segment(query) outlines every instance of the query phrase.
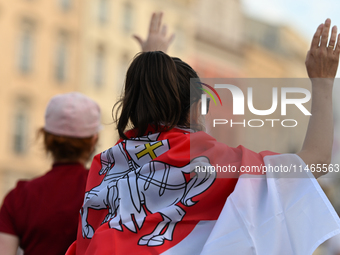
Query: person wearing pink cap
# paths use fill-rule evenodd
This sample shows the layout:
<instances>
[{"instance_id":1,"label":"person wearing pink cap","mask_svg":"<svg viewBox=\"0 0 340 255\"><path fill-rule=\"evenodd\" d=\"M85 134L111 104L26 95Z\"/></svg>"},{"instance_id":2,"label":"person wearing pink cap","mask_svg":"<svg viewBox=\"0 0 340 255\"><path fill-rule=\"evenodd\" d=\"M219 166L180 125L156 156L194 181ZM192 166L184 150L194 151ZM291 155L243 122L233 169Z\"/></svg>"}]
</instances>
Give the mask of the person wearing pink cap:
<instances>
[{"instance_id":1,"label":"person wearing pink cap","mask_svg":"<svg viewBox=\"0 0 340 255\"><path fill-rule=\"evenodd\" d=\"M101 128L100 109L97 103L80 93L76 92L54 96L50 101L45 112L45 125L39 132L43 135L45 151L53 157L53 164L51 170L44 175L30 181L19 181L16 186L5 198L0 211L0 254L16 254L19 245L23 250L25 254L47 254L54 255L65 254L68 247L76 238L77 226L77 221L82 203L88 172L84 165L90 158L98 139L98 132Z\"/></svg>"}]
</instances>

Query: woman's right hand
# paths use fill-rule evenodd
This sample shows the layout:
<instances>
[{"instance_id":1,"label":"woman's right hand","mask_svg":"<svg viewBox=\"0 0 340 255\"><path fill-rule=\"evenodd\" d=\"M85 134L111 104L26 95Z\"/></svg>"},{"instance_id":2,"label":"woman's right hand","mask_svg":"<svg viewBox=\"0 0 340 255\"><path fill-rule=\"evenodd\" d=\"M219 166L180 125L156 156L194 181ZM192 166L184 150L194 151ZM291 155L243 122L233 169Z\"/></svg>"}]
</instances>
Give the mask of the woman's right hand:
<instances>
[{"instance_id":1,"label":"woman's right hand","mask_svg":"<svg viewBox=\"0 0 340 255\"><path fill-rule=\"evenodd\" d=\"M330 39L328 44L329 33L331 22L328 18L325 23L320 25L314 35L310 49L307 55L306 62L307 71L312 83L312 100L311 115L307 131L302 149L298 154L308 166L319 165L328 167L331 161L333 138L333 121L332 90L335 76L336 76L339 61L340 45L340 36L339 36L336 44L337 32L337 28L333 27ZM312 172L316 178L325 173Z\"/></svg>"},{"instance_id":2,"label":"woman's right hand","mask_svg":"<svg viewBox=\"0 0 340 255\"><path fill-rule=\"evenodd\" d=\"M317 29L312 40L311 47L307 54L306 60L305 62L309 78L335 78L337 71L339 61L340 47L340 35L338 35L338 39L336 44L337 34L337 28L335 25L332 29L331 36L328 44L329 31L331 24L331 20L327 19L324 24L321 24Z\"/></svg>"}]
</instances>

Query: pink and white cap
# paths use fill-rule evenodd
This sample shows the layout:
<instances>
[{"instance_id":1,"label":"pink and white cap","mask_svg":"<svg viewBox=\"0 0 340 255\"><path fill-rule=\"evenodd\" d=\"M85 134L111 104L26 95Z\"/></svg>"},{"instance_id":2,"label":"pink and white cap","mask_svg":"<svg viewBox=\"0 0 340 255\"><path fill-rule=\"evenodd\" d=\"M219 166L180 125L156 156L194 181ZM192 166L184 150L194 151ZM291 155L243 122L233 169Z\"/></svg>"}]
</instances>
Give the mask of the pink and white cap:
<instances>
[{"instance_id":1,"label":"pink and white cap","mask_svg":"<svg viewBox=\"0 0 340 255\"><path fill-rule=\"evenodd\" d=\"M96 134L102 127L100 117L100 108L98 104L88 97L78 92L71 92L73 93L62 94L54 96L50 101L45 112L45 131L55 135L82 138L90 137Z\"/></svg>"}]
</instances>

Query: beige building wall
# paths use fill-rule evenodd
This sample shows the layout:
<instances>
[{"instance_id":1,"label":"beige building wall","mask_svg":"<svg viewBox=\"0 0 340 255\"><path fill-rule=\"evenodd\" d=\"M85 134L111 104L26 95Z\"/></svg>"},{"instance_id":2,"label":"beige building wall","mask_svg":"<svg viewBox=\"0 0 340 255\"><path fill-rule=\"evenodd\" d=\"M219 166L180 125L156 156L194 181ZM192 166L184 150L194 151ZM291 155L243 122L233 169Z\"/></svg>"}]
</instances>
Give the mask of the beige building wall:
<instances>
[{"instance_id":1,"label":"beige building wall","mask_svg":"<svg viewBox=\"0 0 340 255\"><path fill-rule=\"evenodd\" d=\"M243 72L242 68L243 64L243 29L244 15L242 11L241 1L237 0L230 0L228 1L218 0L211 4L211 1L203 0L198 0L192 8L195 10L195 16L196 26L194 46L195 50L192 59L193 65L201 77L208 78L215 77L219 78L228 77L243 77Z\"/></svg>"},{"instance_id":2,"label":"beige building wall","mask_svg":"<svg viewBox=\"0 0 340 255\"><path fill-rule=\"evenodd\" d=\"M196 23L194 47L195 51L190 62L198 73L200 78L239 78L244 76L242 68L244 64L243 47L244 40L243 36L244 26L244 16L242 9L241 1L237 0L224 1L222 0L214 1L213 5L210 1L202 0L198 0L195 4L194 8L195 12ZM227 129L223 126L212 128L207 131L220 141L232 146L239 144L242 133L235 129ZM207 123L211 123L213 118L221 118L231 114L231 109L223 109L215 106L211 103L213 115L208 114L207 119Z\"/></svg>"},{"instance_id":3,"label":"beige building wall","mask_svg":"<svg viewBox=\"0 0 340 255\"><path fill-rule=\"evenodd\" d=\"M278 98L282 97L280 91L282 87L298 87L310 89L310 84L304 63L308 47L308 42L295 31L288 27L270 24L248 17L245 20L244 69L246 78L254 78L256 86L254 88L254 105L258 109L269 109L272 104L272 87L278 87ZM293 119L298 122L297 126L293 128L283 127L278 121L274 128L267 124L262 129L246 128L242 138L249 143L250 148L257 151L266 150L271 150L282 153L291 153L298 152L301 148L307 128L309 117L302 114L300 110L292 106L286 116L281 116L279 104L276 112L268 117L268 119L278 119L281 121L287 119ZM257 119L256 115L249 114L248 119ZM306 108L310 109L310 104L305 104ZM267 78L262 80L255 80L258 78ZM293 122L285 122L290 126ZM287 94L290 99L292 94ZM264 119L261 115L257 118ZM260 91L260 93L255 93L256 91ZM254 135L255 131L257 135Z\"/></svg>"},{"instance_id":4,"label":"beige building wall","mask_svg":"<svg viewBox=\"0 0 340 255\"><path fill-rule=\"evenodd\" d=\"M304 63L309 45L305 38L303 38L295 31L288 27L279 25L274 25L252 18L246 17L244 24L245 29L244 34L244 69L245 77L250 78L308 78Z\"/></svg>"},{"instance_id":5,"label":"beige building wall","mask_svg":"<svg viewBox=\"0 0 340 255\"><path fill-rule=\"evenodd\" d=\"M0 198L2 199L6 192L15 185L18 178L31 178L47 171L51 162L46 157L42 148L41 141L36 141L36 130L43 126L44 111L50 98L56 94L75 90L78 80L76 67L78 59L79 13L78 1L72 1L70 8L63 8L60 4L64 1L44 1L40 0L32 1L9 1L1 0L0 5L0 32L2 36L0 43L1 54L0 69L1 84L0 91L0 115L2 119L0 126ZM57 77L56 64L64 61L57 57L64 48L67 60L67 67L61 67L60 72Z\"/></svg>"},{"instance_id":6,"label":"beige building wall","mask_svg":"<svg viewBox=\"0 0 340 255\"><path fill-rule=\"evenodd\" d=\"M306 51L308 47L306 40L288 27L273 25L243 15L241 1L234 0L232 1L217 1L213 6L206 1L199 1L196 7L198 13L195 45L194 65L202 78L257 78L247 81L246 79L236 80L232 84L239 86L245 95L245 105L247 105L247 87L254 86L253 102L256 109L269 109L272 104L272 87L278 87L278 96L280 104L280 93L281 87L291 86L309 88L308 80L290 80L286 78L307 78L304 64ZM242 123L245 121L245 125L236 124L232 127L228 124L209 128L209 132L221 141L231 146L243 145L255 151L270 150L283 153L299 151L303 142L309 118L305 116L296 108L291 110L287 116L281 116L279 103L277 110L269 116L258 116L246 111L244 116L232 116L232 97L223 104L228 104L230 109L212 106L212 114L207 116L208 122L215 118ZM265 124L260 128L248 127L248 121L253 119L262 119ZM286 119L294 119L299 123L293 128L283 127L281 122ZM275 119L275 126L270 122L266 122L265 119ZM258 80L258 78L276 78L271 80ZM259 125L255 120L252 125ZM292 125L289 121L283 124ZM305 107L311 107L307 103Z\"/></svg>"}]
</instances>

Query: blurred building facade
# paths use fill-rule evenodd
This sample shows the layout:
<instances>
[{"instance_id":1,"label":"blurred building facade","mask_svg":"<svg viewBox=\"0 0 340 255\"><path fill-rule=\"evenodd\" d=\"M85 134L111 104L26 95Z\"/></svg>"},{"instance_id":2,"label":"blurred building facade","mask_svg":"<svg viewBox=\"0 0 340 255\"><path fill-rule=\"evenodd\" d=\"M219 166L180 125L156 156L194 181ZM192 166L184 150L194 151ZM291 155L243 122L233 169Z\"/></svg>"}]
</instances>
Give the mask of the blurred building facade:
<instances>
[{"instance_id":1,"label":"blurred building facade","mask_svg":"<svg viewBox=\"0 0 340 255\"><path fill-rule=\"evenodd\" d=\"M203 0L198 0L195 5L196 25L194 43L195 54L190 58L191 63L201 78L241 78L241 80L234 80L243 91L244 95L247 95L247 87L254 84L254 108L259 109L269 109L272 104L272 88L277 87L280 95L280 88L290 86L309 88L309 80L282 80L269 82L258 78L307 78L304 63L308 43L297 32L286 26L270 24L244 15L240 0L219 1L210 2ZM294 119L298 121L298 125L293 128L287 128L276 122L274 126L267 124L260 128L238 125L231 127L227 125L217 126L208 130L212 135L228 145L237 146L241 144L255 151L268 150L279 152L297 152L301 148L309 118L294 109L286 119ZM206 117L213 119L229 119L232 114L231 98L222 102L230 103L230 107L222 108L213 108L212 115ZM234 122L241 122L253 119L267 119L246 112L244 118L234 117ZM266 118L284 120L279 110ZM242 78L253 79L248 81Z\"/></svg>"},{"instance_id":2,"label":"blurred building facade","mask_svg":"<svg viewBox=\"0 0 340 255\"><path fill-rule=\"evenodd\" d=\"M194 44L195 51L191 61L193 66L198 73L200 77L204 77L208 78L215 77L242 77L245 75L243 70L244 62L244 53L243 49L244 39L244 15L242 11L241 1L237 0L232 0L226 1L220 0L214 1L214 5L210 1L202 0L198 0L195 5L196 21Z\"/></svg>"},{"instance_id":3,"label":"blurred building facade","mask_svg":"<svg viewBox=\"0 0 340 255\"><path fill-rule=\"evenodd\" d=\"M22 0L10 1L0 0L0 31L4 39L0 41L1 56L0 75L3 84L0 88L1 115L4 120L0 126L1 137L0 150L0 200L19 178L32 178L47 171L51 162L44 153L41 139L37 141L35 135L37 129L43 125L44 112L49 100L53 95L76 90L89 96L98 102L102 109L102 117L104 128L100 135L98 152L106 149L114 144L117 139L115 128L112 122L112 108L122 91L126 69L133 58L140 50L138 43L132 39L132 34L138 34L146 38L151 13L155 11L164 11L164 22L169 26L169 33L176 32L176 38L169 50L170 55L179 57L193 66L201 77L276 77L306 77L304 70L305 43L293 30L283 27L274 27L268 24L248 18L244 15L240 0L217 0L213 2L206 0L167 0L163 1L149 0L134 1L130 0L55 0L51 1L33 0ZM269 43L262 38L271 38ZM229 135L236 139L236 135Z\"/></svg>"},{"instance_id":4,"label":"blurred building facade","mask_svg":"<svg viewBox=\"0 0 340 255\"><path fill-rule=\"evenodd\" d=\"M244 54L245 58L244 69L246 77L253 78L306 78L307 75L304 63L308 47L308 42L295 31L288 27L281 25L275 25L260 21L250 17L244 17L244 42Z\"/></svg>"},{"instance_id":5,"label":"blurred building facade","mask_svg":"<svg viewBox=\"0 0 340 255\"><path fill-rule=\"evenodd\" d=\"M244 57L244 69L246 78L258 78L251 81L254 85L254 106L258 109L269 109L272 104L272 87L278 87L278 97L282 96L280 92L282 87L296 87L310 89L310 84L304 63L308 47L308 42L295 31L288 27L282 25L272 24L257 20L250 17L245 17L244 22ZM256 137L254 134L254 128L246 128L242 135L242 139L247 142L247 146L252 149L257 151L264 150L270 150L282 153L296 153L301 149L304 139L309 119L309 116L306 116L295 107L287 110L287 116L281 116L280 109L269 116L265 116L269 119L293 119L297 121L297 126L293 128L285 127L277 121L274 128L270 125L265 125L256 131ZM310 102L304 106L310 108Z\"/></svg>"},{"instance_id":6,"label":"blurred building facade","mask_svg":"<svg viewBox=\"0 0 340 255\"><path fill-rule=\"evenodd\" d=\"M44 111L50 98L56 94L76 90L79 82L77 73L78 55L80 1L70 0L48 1L10 1L0 0L0 29L2 36L0 44L1 53L0 70L1 83L0 92L0 98L1 102L0 113L2 120L0 127L1 136L0 151L0 198L13 186L18 178L31 178L48 170L49 163L43 151L43 147L36 142L36 132L43 124Z\"/></svg>"}]
</instances>

